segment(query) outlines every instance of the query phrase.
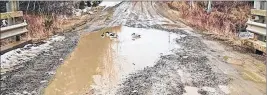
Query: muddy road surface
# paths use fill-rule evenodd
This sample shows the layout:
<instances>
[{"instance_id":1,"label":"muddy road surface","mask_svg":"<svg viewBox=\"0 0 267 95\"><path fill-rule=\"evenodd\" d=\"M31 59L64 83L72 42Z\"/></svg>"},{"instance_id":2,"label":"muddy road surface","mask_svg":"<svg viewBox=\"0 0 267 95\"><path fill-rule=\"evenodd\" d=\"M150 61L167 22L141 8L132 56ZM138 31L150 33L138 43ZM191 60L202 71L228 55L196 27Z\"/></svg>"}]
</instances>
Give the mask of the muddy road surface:
<instances>
[{"instance_id":1,"label":"muddy road surface","mask_svg":"<svg viewBox=\"0 0 267 95\"><path fill-rule=\"evenodd\" d=\"M60 34L57 36L55 36L50 39L42 44L36 44L28 45L23 48L14 50L14 51L9 52L10 54L6 54L6 60L2 59L5 55L1 55L1 91L1 95L25 95L30 94L30 93L34 95L36 94L40 94L54 74L57 68L63 61L69 53L73 50L76 45L78 41L79 35L75 32L69 32L71 33ZM6 63L10 64L14 64L14 66L8 66L10 65L5 66ZM8 72L2 72L3 71L10 71ZM5 67L7 68L2 68Z\"/></svg>"},{"instance_id":2,"label":"muddy road surface","mask_svg":"<svg viewBox=\"0 0 267 95\"><path fill-rule=\"evenodd\" d=\"M161 2L123 2L118 5L107 8L97 17L88 22L82 32L63 33L39 45L30 45L30 51L27 47L17 50L5 55L3 62L15 64L11 65L1 65L1 69L5 67L5 71L1 72L1 95L27 94L40 95L40 94L49 95L164 95L168 94L173 95L266 95L265 66L263 60L256 59L250 55L235 51L230 47L214 41L206 39L188 26L178 21L172 20L168 18L176 15L169 12L172 10ZM116 33L117 37L106 36L105 32L111 32ZM37 48L42 45L49 48ZM19 60L17 61L9 61L13 59ZM29 52L35 50L37 52ZM25 58L20 56L28 56Z\"/></svg>"}]
</instances>

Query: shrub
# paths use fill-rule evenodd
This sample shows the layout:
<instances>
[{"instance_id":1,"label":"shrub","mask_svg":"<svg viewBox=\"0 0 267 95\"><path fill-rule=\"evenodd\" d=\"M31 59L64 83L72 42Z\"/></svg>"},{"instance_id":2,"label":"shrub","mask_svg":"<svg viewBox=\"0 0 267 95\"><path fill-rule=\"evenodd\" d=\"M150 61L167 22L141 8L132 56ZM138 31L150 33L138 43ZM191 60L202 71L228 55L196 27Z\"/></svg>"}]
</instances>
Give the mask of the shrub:
<instances>
[{"instance_id":1,"label":"shrub","mask_svg":"<svg viewBox=\"0 0 267 95\"><path fill-rule=\"evenodd\" d=\"M180 12L180 17L184 19L191 25L200 29L206 30L209 32L215 33L215 34L224 36L230 38L228 37L232 38L236 36L240 29L238 28L244 28L249 15L251 3L250 2L242 1L216 1L212 2L212 12L210 13L206 13L207 3L203 1L197 1L199 2L194 2L192 6L190 6L189 2L169 2L169 4L168 4L172 9L177 10Z\"/></svg>"}]
</instances>

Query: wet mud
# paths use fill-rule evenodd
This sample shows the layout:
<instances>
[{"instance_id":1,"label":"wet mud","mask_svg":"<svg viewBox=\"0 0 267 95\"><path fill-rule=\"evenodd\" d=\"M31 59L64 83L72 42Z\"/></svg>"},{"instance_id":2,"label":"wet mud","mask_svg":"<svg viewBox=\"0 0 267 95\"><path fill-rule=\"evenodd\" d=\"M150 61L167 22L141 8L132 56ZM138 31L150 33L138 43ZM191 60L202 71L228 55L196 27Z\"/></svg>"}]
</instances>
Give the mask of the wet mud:
<instances>
[{"instance_id":1,"label":"wet mud","mask_svg":"<svg viewBox=\"0 0 267 95\"><path fill-rule=\"evenodd\" d=\"M50 79L54 76L55 72L54 72L57 68L73 49L78 41L79 36L77 32L68 32L70 33L65 33L59 34L59 36L63 36L66 38L62 41L59 41L49 44L53 47L49 49L49 50L41 52L38 56L29 61L22 63L22 67L11 72L8 72L2 75L1 76L1 95L25 95L29 94L38 95L42 94L43 89L47 86ZM31 45L29 48L36 46L37 45Z\"/></svg>"},{"instance_id":2,"label":"wet mud","mask_svg":"<svg viewBox=\"0 0 267 95\"><path fill-rule=\"evenodd\" d=\"M107 12L109 20L105 20L105 15L93 20L84 31L89 33L85 33L79 38L78 33L63 34L66 40L52 44L53 48L46 51L27 63L23 68L11 73L6 73L1 80L1 95L18 94L26 94L30 93L34 94L57 95L89 95L93 94L100 95L159 95L165 94L180 95L227 95L231 94L236 95L244 95L249 94L262 95L266 94L266 80L262 77L266 75L261 71L265 70L264 65L258 65L264 62L256 61L249 56L244 56L231 50L227 50L216 42L206 40L198 34L188 27L181 27L186 25L167 19L161 9L156 2L138 2L134 3L128 2L123 2L111 9L114 13ZM107 36L103 38L101 35L107 31L116 33L119 37L115 38L111 38ZM132 33L142 36L139 38L133 38ZM249 60L244 63L244 58ZM243 60L242 62L236 60L238 59Z\"/></svg>"},{"instance_id":3,"label":"wet mud","mask_svg":"<svg viewBox=\"0 0 267 95\"><path fill-rule=\"evenodd\" d=\"M110 39L101 37L102 32L90 32L92 33L87 33L82 36L79 41L76 48L58 69L54 78L45 90L45 95L78 95L82 94L86 92L90 86L92 82L92 75L98 74L97 70L100 65L104 62L111 63L113 58L110 56L109 52L111 41Z\"/></svg>"}]
</instances>

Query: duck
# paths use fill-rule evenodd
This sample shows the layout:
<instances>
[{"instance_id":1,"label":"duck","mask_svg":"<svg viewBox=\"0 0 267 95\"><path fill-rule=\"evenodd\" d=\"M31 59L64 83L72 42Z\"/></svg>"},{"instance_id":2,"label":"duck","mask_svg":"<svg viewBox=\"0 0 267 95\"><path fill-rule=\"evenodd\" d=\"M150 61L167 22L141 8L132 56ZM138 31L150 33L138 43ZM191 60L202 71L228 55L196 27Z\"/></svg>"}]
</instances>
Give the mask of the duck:
<instances>
[{"instance_id":1,"label":"duck","mask_svg":"<svg viewBox=\"0 0 267 95\"><path fill-rule=\"evenodd\" d=\"M141 38L141 35L134 33L132 33L131 37L132 35L132 38Z\"/></svg>"},{"instance_id":2,"label":"duck","mask_svg":"<svg viewBox=\"0 0 267 95\"><path fill-rule=\"evenodd\" d=\"M111 36L110 35L111 32L105 32L106 37L107 36Z\"/></svg>"},{"instance_id":3,"label":"duck","mask_svg":"<svg viewBox=\"0 0 267 95\"><path fill-rule=\"evenodd\" d=\"M110 33L109 36L111 38L117 38L119 36L115 33Z\"/></svg>"},{"instance_id":4,"label":"duck","mask_svg":"<svg viewBox=\"0 0 267 95\"><path fill-rule=\"evenodd\" d=\"M117 38L119 36L115 33L109 32L105 32L106 36L107 36L111 38ZM103 35L104 35L104 34L103 33Z\"/></svg>"},{"instance_id":5,"label":"duck","mask_svg":"<svg viewBox=\"0 0 267 95\"><path fill-rule=\"evenodd\" d=\"M101 35L102 38L106 37L105 36L104 31Z\"/></svg>"}]
</instances>

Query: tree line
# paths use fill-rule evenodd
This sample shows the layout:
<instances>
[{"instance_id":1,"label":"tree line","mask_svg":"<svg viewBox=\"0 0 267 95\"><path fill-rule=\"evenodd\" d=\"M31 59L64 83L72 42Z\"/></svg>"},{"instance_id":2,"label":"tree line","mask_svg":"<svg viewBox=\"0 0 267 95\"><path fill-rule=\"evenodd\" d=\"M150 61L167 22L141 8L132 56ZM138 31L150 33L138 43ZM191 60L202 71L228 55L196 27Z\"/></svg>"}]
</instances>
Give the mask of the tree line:
<instances>
[{"instance_id":1,"label":"tree line","mask_svg":"<svg viewBox=\"0 0 267 95\"><path fill-rule=\"evenodd\" d=\"M96 1L19 1L19 10L25 12L23 13L32 14L50 14L54 13L57 14L72 15L73 8L74 9L84 9L86 6L91 7L95 7L99 5L102 1L98 1L94 0ZM2 13L7 11L6 7L6 3L8 3L8 1L0 1L0 12Z\"/></svg>"}]
</instances>

